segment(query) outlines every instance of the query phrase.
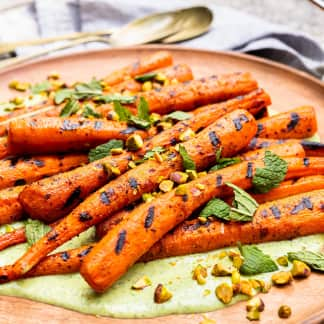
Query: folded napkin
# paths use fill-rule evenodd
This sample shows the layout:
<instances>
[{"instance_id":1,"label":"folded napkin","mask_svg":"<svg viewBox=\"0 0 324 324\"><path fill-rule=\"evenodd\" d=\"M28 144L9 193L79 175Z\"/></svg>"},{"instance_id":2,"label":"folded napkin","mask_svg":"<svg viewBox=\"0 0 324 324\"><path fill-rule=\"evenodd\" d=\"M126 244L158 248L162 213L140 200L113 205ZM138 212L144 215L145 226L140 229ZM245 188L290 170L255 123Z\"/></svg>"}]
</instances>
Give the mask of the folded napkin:
<instances>
[{"instance_id":1,"label":"folded napkin","mask_svg":"<svg viewBox=\"0 0 324 324\"><path fill-rule=\"evenodd\" d=\"M29 38L53 36L78 31L94 31L119 27L134 19L154 12L177 9L194 5L206 5L213 11L214 19L211 29L208 33L200 37L180 43L183 46L192 47L201 49L222 50L231 50L243 52L263 57L283 63L304 71L324 80L324 51L316 42L309 37L286 27L270 23L258 18L233 9L213 4L209 1L179 0L166 1L138 0L56 0L35 0L32 4L0 13L0 27L3 32L0 37L0 41L15 41ZM16 51L18 55L30 54L41 49L36 47L21 48ZM107 45L96 43L78 47L73 49L78 51L82 49L106 47ZM45 45L50 48L57 45Z\"/></svg>"}]
</instances>

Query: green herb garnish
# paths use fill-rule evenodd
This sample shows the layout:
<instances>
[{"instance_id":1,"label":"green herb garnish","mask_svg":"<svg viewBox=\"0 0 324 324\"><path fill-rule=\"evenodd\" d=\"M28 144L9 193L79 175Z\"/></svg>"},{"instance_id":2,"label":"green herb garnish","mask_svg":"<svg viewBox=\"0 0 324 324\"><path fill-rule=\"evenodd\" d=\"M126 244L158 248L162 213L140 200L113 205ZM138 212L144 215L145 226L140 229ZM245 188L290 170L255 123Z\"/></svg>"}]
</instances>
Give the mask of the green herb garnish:
<instances>
[{"instance_id":1,"label":"green herb garnish","mask_svg":"<svg viewBox=\"0 0 324 324\"><path fill-rule=\"evenodd\" d=\"M242 160L242 159L238 157L235 157L231 158L221 158L219 159L217 164L210 169L210 171L214 171L219 170L232 165L237 164L243 161Z\"/></svg>"},{"instance_id":2,"label":"green herb garnish","mask_svg":"<svg viewBox=\"0 0 324 324\"><path fill-rule=\"evenodd\" d=\"M200 213L199 216L207 218L208 217L213 216L221 219L228 220L229 220L230 208L230 207L227 203L220 199L216 198L214 198L209 201Z\"/></svg>"},{"instance_id":3,"label":"green herb garnish","mask_svg":"<svg viewBox=\"0 0 324 324\"><path fill-rule=\"evenodd\" d=\"M52 86L50 82L46 80L46 81L39 83L36 84L31 87L31 91L33 94L37 94L45 91L49 91L50 90Z\"/></svg>"},{"instance_id":4,"label":"green herb garnish","mask_svg":"<svg viewBox=\"0 0 324 324\"><path fill-rule=\"evenodd\" d=\"M276 264L269 255L264 254L257 246L249 245L243 245L243 246L239 244L239 249L241 253L244 258L243 264L241 266L239 270L241 274L248 275L253 275L262 273L271 272L278 270L278 266Z\"/></svg>"},{"instance_id":5,"label":"green herb garnish","mask_svg":"<svg viewBox=\"0 0 324 324\"><path fill-rule=\"evenodd\" d=\"M92 106L88 104L87 103L84 107L82 114L83 117L87 118L91 117L98 118L102 118L102 115L94 110Z\"/></svg>"},{"instance_id":6,"label":"green herb garnish","mask_svg":"<svg viewBox=\"0 0 324 324\"><path fill-rule=\"evenodd\" d=\"M319 253L308 251L299 251L297 252L290 252L288 253L288 257L289 261L298 260L303 262L310 266L313 269L319 271L324 271L324 255L323 253Z\"/></svg>"},{"instance_id":7,"label":"green herb garnish","mask_svg":"<svg viewBox=\"0 0 324 324\"><path fill-rule=\"evenodd\" d=\"M55 97L54 100L56 104L61 104L64 100L69 99L71 98L74 91L73 89L61 89L55 93Z\"/></svg>"},{"instance_id":8,"label":"green herb garnish","mask_svg":"<svg viewBox=\"0 0 324 324\"><path fill-rule=\"evenodd\" d=\"M110 153L111 149L118 148L123 148L124 146L124 144L122 140L117 140L113 139L90 150L88 155L90 163L91 162L101 159L109 155L110 155Z\"/></svg>"},{"instance_id":9,"label":"green herb garnish","mask_svg":"<svg viewBox=\"0 0 324 324\"><path fill-rule=\"evenodd\" d=\"M158 153L162 153L166 151L166 149L162 147L154 147L153 149L146 152L143 158L144 159L146 160L154 157L154 153L156 152Z\"/></svg>"},{"instance_id":10,"label":"green herb garnish","mask_svg":"<svg viewBox=\"0 0 324 324\"><path fill-rule=\"evenodd\" d=\"M179 145L179 153L182 158L183 169L186 170L196 170L196 166L195 163L189 155L184 146L183 145Z\"/></svg>"},{"instance_id":11,"label":"green herb garnish","mask_svg":"<svg viewBox=\"0 0 324 324\"><path fill-rule=\"evenodd\" d=\"M51 227L45 224L38 220L27 219L25 227L25 233L28 245L31 246L34 244L44 236L51 230Z\"/></svg>"},{"instance_id":12,"label":"green herb garnish","mask_svg":"<svg viewBox=\"0 0 324 324\"><path fill-rule=\"evenodd\" d=\"M95 79L93 79L88 83L82 83L78 84L75 86L75 90L73 94L74 98L78 99L82 99L91 98L97 96L102 95L102 88L99 81Z\"/></svg>"},{"instance_id":13,"label":"green herb garnish","mask_svg":"<svg viewBox=\"0 0 324 324\"><path fill-rule=\"evenodd\" d=\"M149 73L147 73L142 75L136 76L134 79L139 82L143 83L147 81L153 80L157 75L157 73L153 72Z\"/></svg>"},{"instance_id":14,"label":"green herb garnish","mask_svg":"<svg viewBox=\"0 0 324 324\"><path fill-rule=\"evenodd\" d=\"M149 108L148 102L146 101L144 97L140 97L140 100L137 108L138 112L138 118L146 121L150 123L150 119Z\"/></svg>"},{"instance_id":15,"label":"green herb garnish","mask_svg":"<svg viewBox=\"0 0 324 324\"><path fill-rule=\"evenodd\" d=\"M98 102L110 103L118 101L119 102L122 104L124 104L133 103L135 100L135 96L127 96L116 93L116 94L101 95L94 98L95 101Z\"/></svg>"},{"instance_id":16,"label":"green herb garnish","mask_svg":"<svg viewBox=\"0 0 324 324\"><path fill-rule=\"evenodd\" d=\"M120 121L123 121L128 122L130 118L130 116L132 116L131 112L125 107L121 105L121 103L117 101L115 101L113 102L114 110L118 116Z\"/></svg>"},{"instance_id":17,"label":"green herb garnish","mask_svg":"<svg viewBox=\"0 0 324 324\"><path fill-rule=\"evenodd\" d=\"M69 99L69 100L62 109L60 113L60 117L68 117L72 115L78 111L80 107L80 106L79 102L73 99Z\"/></svg>"},{"instance_id":18,"label":"green herb garnish","mask_svg":"<svg viewBox=\"0 0 324 324\"><path fill-rule=\"evenodd\" d=\"M181 111L175 111L165 116L164 119L170 119L178 121L186 120L191 118L192 117L191 114Z\"/></svg>"},{"instance_id":19,"label":"green herb garnish","mask_svg":"<svg viewBox=\"0 0 324 324\"><path fill-rule=\"evenodd\" d=\"M265 167L263 168L257 168L254 176L252 180L253 186L256 192L263 193L267 192L273 188L277 187L284 179L286 175L288 167L287 162L282 159L278 156L270 151L266 151L264 159Z\"/></svg>"}]
</instances>

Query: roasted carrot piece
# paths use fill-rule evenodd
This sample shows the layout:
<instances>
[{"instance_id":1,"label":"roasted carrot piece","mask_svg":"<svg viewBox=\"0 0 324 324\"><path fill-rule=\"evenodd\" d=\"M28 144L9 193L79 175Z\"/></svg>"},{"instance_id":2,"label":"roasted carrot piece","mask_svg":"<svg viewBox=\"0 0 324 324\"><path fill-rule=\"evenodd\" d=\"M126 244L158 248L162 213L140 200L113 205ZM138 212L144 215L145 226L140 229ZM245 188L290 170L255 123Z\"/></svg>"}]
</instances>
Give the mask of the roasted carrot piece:
<instances>
[{"instance_id":1,"label":"roasted carrot piece","mask_svg":"<svg viewBox=\"0 0 324 324\"><path fill-rule=\"evenodd\" d=\"M154 72L163 74L170 83L171 80L175 80L178 82L183 82L192 80L193 76L191 68L185 64L178 64L164 69L154 70ZM142 83L135 80L135 79L131 79L122 82L112 87L111 88L110 92L118 92L122 93L125 91L129 91L132 93L136 93L142 91Z\"/></svg>"},{"instance_id":2,"label":"roasted carrot piece","mask_svg":"<svg viewBox=\"0 0 324 324\"><path fill-rule=\"evenodd\" d=\"M315 110L312 106L303 106L293 110L285 112L275 115L271 117L265 118L258 121L258 128L257 137L270 138L275 139L279 139L296 138L296 139L309 137L315 134L317 130L317 123L316 119Z\"/></svg>"},{"instance_id":3,"label":"roasted carrot piece","mask_svg":"<svg viewBox=\"0 0 324 324\"><path fill-rule=\"evenodd\" d=\"M106 164L110 164L118 167L121 174L126 172L128 163L131 158L131 154L125 153L119 156L109 156L105 158L89 164L89 166L80 167L74 170L48 178L39 181L27 186L20 196L20 200L28 214L33 218L43 219L45 214L49 221L66 215L70 211L81 201L91 193L107 183L109 179L102 165ZM179 142L179 135L189 128L195 131L205 128L227 113L239 108L245 109L254 114L270 103L270 98L261 88L241 97L235 98L222 103L201 107L189 114L193 116L187 120L179 122L172 127L145 141L144 149L137 153L139 157L143 156L146 151L158 146L168 147Z\"/></svg>"},{"instance_id":4,"label":"roasted carrot piece","mask_svg":"<svg viewBox=\"0 0 324 324\"><path fill-rule=\"evenodd\" d=\"M324 143L317 142L305 140L293 139L272 139L258 138L256 137L252 139L247 148L248 150L252 150L256 149L269 147L271 145L275 144L296 143L300 143L303 147L307 156L324 156Z\"/></svg>"},{"instance_id":5,"label":"roasted carrot piece","mask_svg":"<svg viewBox=\"0 0 324 324\"><path fill-rule=\"evenodd\" d=\"M20 158L12 157L0 161L0 189L21 185L35 181L44 177L66 171L88 162L88 157L84 154L66 154L64 155L52 155L46 156L24 157Z\"/></svg>"},{"instance_id":6,"label":"roasted carrot piece","mask_svg":"<svg viewBox=\"0 0 324 324\"><path fill-rule=\"evenodd\" d=\"M25 230L24 228L20 228L13 231L7 233L0 236L0 251L10 246L12 246L18 244L23 243L26 241Z\"/></svg>"},{"instance_id":7,"label":"roasted carrot piece","mask_svg":"<svg viewBox=\"0 0 324 324\"><path fill-rule=\"evenodd\" d=\"M194 211L214 197L220 196L224 189L224 183L229 181L239 186L244 189L250 188L252 184L251 180L257 167L263 167L263 161L259 161L250 162L244 162L212 173L186 184L186 189L179 193L176 189L157 198L150 202L141 205L130 213L128 217L112 228L102 240L94 246L92 250L86 257L81 266L80 273L94 290L101 292L109 287L126 272L128 268L138 260L155 243L164 235L178 224L191 215ZM294 176L309 167L304 165L303 159L297 158L285 158L288 164L287 178ZM324 162L322 158L320 170L323 174ZM204 189L198 189L202 185ZM138 237L142 238L137 241Z\"/></svg>"},{"instance_id":8,"label":"roasted carrot piece","mask_svg":"<svg viewBox=\"0 0 324 324\"><path fill-rule=\"evenodd\" d=\"M0 159L1 159L9 155L8 147L7 142L7 137L0 137Z\"/></svg>"},{"instance_id":9,"label":"roasted carrot piece","mask_svg":"<svg viewBox=\"0 0 324 324\"><path fill-rule=\"evenodd\" d=\"M155 112L163 114L176 110L184 110L189 111L199 106L226 100L252 91L257 88L257 83L249 73L234 73L236 74L231 74L199 79L176 85L164 86L160 91L155 90L139 93L137 101L139 101L139 97L142 96L145 98L149 105L151 112Z\"/></svg>"},{"instance_id":10,"label":"roasted carrot piece","mask_svg":"<svg viewBox=\"0 0 324 324\"><path fill-rule=\"evenodd\" d=\"M162 177L168 177L173 170L182 170L182 159L179 153L174 150L166 153L165 160L161 162L150 160L127 172L92 194L57 225L33 246L15 263L9 276L11 279L20 277L27 272L49 253L62 244L91 226L100 222L107 218L123 207L141 198L142 194L146 192L150 192L156 189L158 185L158 180ZM222 146L224 156L232 156L247 145L256 132L256 123L252 115L243 110L236 110L220 119L216 122L205 129L195 138L183 144L184 148L195 163L198 171L204 169L209 165L215 162L215 152ZM240 127L238 127L238 120L240 120Z\"/></svg>"},{"instance_id":11,"label":"roasted carrot piece","mask_svg":"<svg viewBox=\"0 0 324 324\"><path fill-rule=\"evenodd\" d=\"M153 70L171 65L173 61L172 57L170 52L164 51L159 51L147 56L141 58L137 60L132 64L118 70L112 72L103 79L107 84L111 86L121 82L130 77L133 77L144 74Z\"/></svg>"},{"instance_id":12,"label":"roasted carrot piece","mask_svg":"<svg viewBox=\"0 0 324 324\"><path fill-rule=\"evenodd\" d=\"M324 214L322 206L323 204L324 190L317 190L296 195L260 205L256 213L252 222L237 224L239 223L223 223L219 221L214 221L201 224L197 219L190 221L186 221L178 226L171 233L166 235L149 250L140 260L147 261L154 259L195 253L204 252L228 246L236 245L238 241L244 244L248 244L289 239L301 236L324 232Z\"/></svg>"},{"instance_id":13,"label":"roasted carrot piece","mask_svg":"<svg viewBox=\"0 0 324 324\"><path fill-rule=\"evenodd\" d=\"M282 182L278 187L271 190L267 193L263 194L253 194L253 196L257 201L258 203L262 203L271 201L306 192L315 190L324 189L324 175L316 175L314 176L303 177L296 180L291 180Z\"/></svg>"},{"instance_id":14,"label":"roasted carrot piece","mask_svg":"<svg viewBox=\"0 0 324 324\"><path fill-rule=\"evenodd\" d=\"M123 123L98 119L70 118L56 118L37 118L17 120L9 124L8 143L9 151L16 154L27 153L25 154L38 153L53 153L86 150L90 148L106 142L111 139L119 139L126 140L132 134L139 133L144 139L148 132L138 130Z\"/></svg>"},{"instance_id":15,"label":"roasted carrot piece","mask_svg":"<svg viewBox=\"0 0 324 324\"><path fill-rule=\"evenodd\" d=\"M0 190L0 225L4 224L8 224L21 219L21 218L23 214L23 209L21 205L18 200L19 195L22 190L23 190L24 186L18 186L16 187L8 188Z\"/></svg>"},{"instance_id":16,"label":"roasted carrot piece","mask_svg":"<svg viewBox=\"0 0 324 324\"><path fill-rule=\"evenodd\" d=\"M302 145L296 142L292 142L294 143L276 144L271 145L267 148L263 148L256 150L249 151L241 155L242 159L247 160L254 160L263 158L266 151L269 150L276 154L277 155L283 157L305 157L305 152Z\"/></svg>"}]
</instances>

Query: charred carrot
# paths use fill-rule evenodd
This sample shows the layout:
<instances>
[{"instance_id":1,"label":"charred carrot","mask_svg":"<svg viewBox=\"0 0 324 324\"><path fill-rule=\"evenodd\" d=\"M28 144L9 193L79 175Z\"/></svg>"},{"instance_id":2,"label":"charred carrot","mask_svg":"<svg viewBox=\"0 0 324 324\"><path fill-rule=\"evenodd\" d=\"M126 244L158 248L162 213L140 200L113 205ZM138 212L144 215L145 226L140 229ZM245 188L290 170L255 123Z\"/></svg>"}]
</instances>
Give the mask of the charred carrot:
<instances>
[{"instance_id":1,"label":"charred carrot","mask_svg":"<svg viewBox=\"0 0 324 324\"><path fill-rule=\"evenodd\" d=\"M23 209L18 199L20 192L23 190L24 186L18 186L16 187L9 188L1 190L0 191L0 225L4 224L8 224L21 219L21 218L23 214Z\"/></svg>"},{"instance_id":2,"label":"charred carrot","mask_svg":"<svg viewBox=\"0 0 324 324\"><path fill-rule=\"evenodd\" d=\"M34 245L15 263L8 278L16 278L20 277L27 272L49 253L62 244L91 226L100 222L107 218L123 207L139 199L143 193L155 190L161 177L168 177L173 170L182 170L182 159L179 153L175 151L165 152L165 159L161 162L150 160L144 163L122 175L118 179L114 180L91 195L83 202L79 205L66 217L61 220L56 226ZM205 129L195 138L182 144L191 158L196 164L197 170L201 170L215 162L215 154L222 144L224 156L231 156L247 145L256 132L256 123L252 115L245 111L241 110L236 110L220 119L216 122ZM240 120L240 127L238 127L238 123L233 121L238 119Z\"/></svg>"},{"instance_id":3,"label":"charred carrot","mask_svg":"<svg viewBox=\"0 0 324 324\"><path fill-rule=\"evenodd\" d=\"M144 74L153 70L171 65L173 61L172 57L170 52L165 51L159 51L147 56L141 58L136 61L132 64L118 70L112 72L103 79L107 84L111 86L121 82L128 78L133 77Z\"/></svg>"},{"instance_id":4,"label":"charred carrot","mask_svg":"<svg viewBox=\"0 0 324 324\"><path fill-rule=\"evenodd\" d=\"M257 201L259 203L269 202L270 201L287 197L293 195L306 192L315 190L324 189L324 175L316 175L314 176L303 177L296 180L290 180L282 182L278 187L271 190L267 193L263 194L253 194L253 196Z\"/></svg>"},{"instance_id":5,"label":"charred carrot","mask_svg":"<svg viewBox=\"0 0 324 324\"><path fill-rule=\"evenodd\" d=\"M96 190L108 182L109 178L102 165L109 164L113 165L118 168L121 174L126 172L128 163L131 158L131 154L125 153L119 156L109 156L103 159L91 163L87 166L81 167L71 171L41 180L26 187L20 196L20 200L28 214L33 218L42 219L45 214L48 221L52 221L68 214L75 206L92 192ZM227 113L239 108L245 109L254 114L270 103L270 98L261 88L244 96L232 99L225 102L208 106L202 107L190 113L192 117L187 120L179 122L172 127L145 141L144 149L137 153L142 157L146 151L158 146L168 147L179 142L179 136L190 127L194 131L198 131L208 126Z\"/></svg>"},{"instance_id":6,"label":"charred carrot","mask_svg":"<svg viewBox=\"0 0 324 324\"><path fill-rule=\"evenodd\" d=\"M324 230L324 214L322 208L324 190L301 193L295 196L290 197L261 205L256 212L253 222L247 223L224 223L217 221L208 221L203 225L196 219L182 223L156 243L141 257L140 261L149 261L162 258L174 256L208 251L232 245L236 245L239 240L242 244L256 243L277 240L291 239L295 237L323 232ZM78 272L85 257L93 248L94 244L50 255L44 259L23 277L31 277L45 275L62 274ZM277 208L280 212L280 218L273 215L273 211ZM308 200L311 205L311 209L307 208ZM319 227L315 226L319 223Z\"/></svg>"},{"instance_id":7,"label":"charred carrot","mask_svg":"<svg viewBox=\"0 0 324 324\"><path fill-rule=\"evenodd\" d=\"M23 158L10 157L0 161L0 189L21 185L35 181L44 177L66 171L76 167L84 163L87 163L88 159L87 155L83 154L67 154L59 156L56 155L50 156L21 157Z\"/></svg>"},{"instance_id":8,"label":"charred carrot","mask_svg":"<svg viewBox=\"0 0 324 324\"><path fill-rule=\"evenodd\" d=\"M144 138L147 133L128 126L126 123L122 123L100 119L66 118L51 118L37 118L17 120L9 124L8 145L10 152L15 153L24 153L28 154L33 153L51 153L75 151L85 150L103 143L111 139L119 139L126 140L132 133L138 133Z\"/></svg>"},{"instance_id":9,"label":"charred carrot","mask_svg":"<svg viewBox=\"0 0 324 324\"><path fill-rule=\"evenodd\" d=\"M324 190L311 191L260 205L254 217L252 222L240 224L236 223L224 223L217 221L208 222L202 225L197 219L190 221L186 221L180 225L169 234L165 236L150 249L140 260L147 261L154 259L209 251L219 248L236 245L238 241L244 244L248 244L289 239L301 236L324 232L324 219L323 204Z\"/></svg>"},{"instance_id":10,"label":"charred carrot","mask_svg":"<svg viewBox=\"0 0 324 324\"><path fill-rule=\"evenodd\" d=\"M324 143L316 142L307 140L289 139L272 139L258 138L254 138L249 144L247 148L250 150L269 147L269 146L274 144L295 143L300 143L303 147L307 156L324 156Z\"/></svg>"},{"instance_id":11,"label":"charred carrot","mask_svg":"<svg viewBox=\"0 0 324 324\"><path fill-rule=\"evenodd\" d=\"M249 73L237 73L235 74L231 74L199 79L176 85L165 86L159 90L154 90L140 93L138 97L143 96L149 104L150 111L165 114L171 111L178 110L184 110L189 111L199 106L226 100L237 96L245 94L256 89L257 87L257 83Z\"/></svg>"},{"instance_id":12,"label":"charred carrot","mask_svg":"<svg viewBox=\"0 0 324 324\"><path fill-rule=\"evenodd\" d=\"M275 115L271 117L265 118L258 121L258 128L257 137L270 138L275 139L279 139L296 138L296 139L309 137L315 134L317 130L317 123L316 119L315 110L312 106L303 106L293 110Z\"/></svg>"},{"instance_id":13,"label":"charred carrot","mask_svg":"<svg viewBox=\"0 0 324 324\"><path fill-rule=\"evenodd\" d=\"M112 228L102 240L98 242L87 256L81 266L80 273L94 290L101 292L109 287L126 272L128 268L138 260L155 243L164 235L178 224L191 215L194 211L214 197L220 196L224 190L224 182L230 181L244 189L250 188L252 184L251 180L256 169L263 166L264 161L256 161L252 162L244 162L212 173L186 184L183 190L176 189L140 206L132 211L128 217ZM285 158L288 165L287 179L299 173L303 172L306 168L310 169L310 165L305 166L302 158ZM324 159L320 160L320 166L315 166L316 172L323 173ZM319 161L314 159L314 163ZM137 240L138 236L142 239Z\"/></svg>"},{"instance_id":14,"label":"charred carrot","mask_svg":"<svg viewBox=\"0 0 324 324\"><path fill-rule=\"evenodd\" d=\"M19 228L7 233L0 236L0 251L3 250L8 247L11 246L18 244L23 243L26 241L25 230L24 228Z\"/></svg>"}]
</instances>

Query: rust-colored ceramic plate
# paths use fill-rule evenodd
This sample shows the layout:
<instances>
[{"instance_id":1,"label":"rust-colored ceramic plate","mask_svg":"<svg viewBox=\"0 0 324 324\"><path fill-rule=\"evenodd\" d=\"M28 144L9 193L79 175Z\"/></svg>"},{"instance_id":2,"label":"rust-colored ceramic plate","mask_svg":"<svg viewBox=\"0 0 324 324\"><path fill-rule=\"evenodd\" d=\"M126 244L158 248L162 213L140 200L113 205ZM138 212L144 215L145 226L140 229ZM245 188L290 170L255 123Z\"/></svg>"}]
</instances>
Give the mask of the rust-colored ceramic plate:
<instances>
[{"instance_id":1,"label":"rust-colored ceramic plate","mask_svg":"<svg viewBox=\"0 0 324 324\"><path fill-rule=\"evenodd\" d=\"M23 81L38 82L45 79L48 73L54 70L60 73L63 79L68 81L87 80L93 76L102 77L118 67L128 64L140 56L162 49L172 51L175 62L190 64L196 77L239 71L250 71L259 82L260 86L264 88L270 93L273 103L272 107L279 111L284 111L301 105L308 104L314 105L317 109L318 123L320 136L324 140L324 84L306 74L282 65L258 58L242 54L225 52L216 52L182 48L173 46L159 46L154 45L148 46L86 52L38 61L0 72L1 102L14 95L7 87L9 80L16 79ZM0 297L0 323L66 323L126 323L146 324L170 322L179 324L186 323L199 323L203 318L201 314L191 315L177 315L144 320L125 320L102 318L85 315L53 306L10 297ZM267 306L261 318L263 323L278 322L277 310L280 305L287 303L293 307L293 313L291 317L286 323L296 323L310 316L324 308L324 291L323 276L313 274L309 279L295 283L290 287L283 289L272 289L270 294L262 296ZM219 323L250 323L245 318L244 304L240 303L230 307L208 314L208 318L214 319Z\"/></svg>"}]
</instances>

